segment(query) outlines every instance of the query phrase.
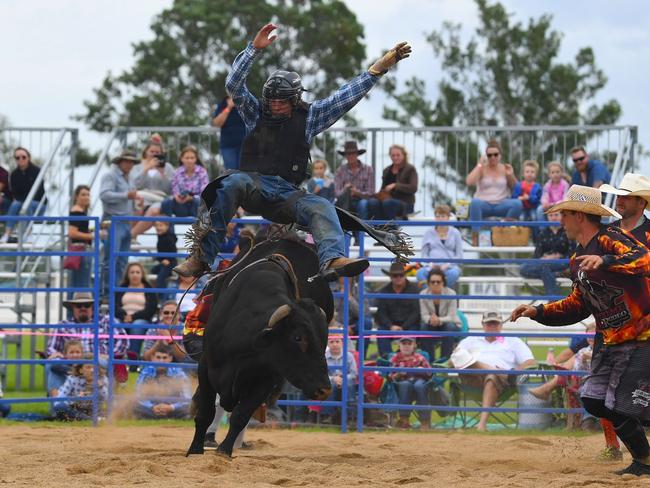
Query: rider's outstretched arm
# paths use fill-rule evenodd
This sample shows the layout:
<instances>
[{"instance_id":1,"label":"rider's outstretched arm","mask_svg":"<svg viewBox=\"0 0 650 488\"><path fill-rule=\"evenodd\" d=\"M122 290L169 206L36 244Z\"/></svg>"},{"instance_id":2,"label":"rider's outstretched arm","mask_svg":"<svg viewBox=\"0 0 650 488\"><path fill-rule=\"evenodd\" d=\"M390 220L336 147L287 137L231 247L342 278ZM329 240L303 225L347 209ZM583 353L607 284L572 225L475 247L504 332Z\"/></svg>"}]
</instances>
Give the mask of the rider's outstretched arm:
<instances>
[{"instance_id":1,"label":"rider's outstretched arm","mask_svg":"<svg viewBox=\"0 0 650 488\"><path fill-rule=\"evenodd\" d=\"M249 43L245 49L234 60L231 70L227 76L225 85L228 93L231 97L241 116L247 128L247 132L252 131L256 125L259 114L259 103L257 99L249 90L246 85L246 79L255 59L258 57L261 51L253 47L252 43Z\"/></svg>"}]
</instances>

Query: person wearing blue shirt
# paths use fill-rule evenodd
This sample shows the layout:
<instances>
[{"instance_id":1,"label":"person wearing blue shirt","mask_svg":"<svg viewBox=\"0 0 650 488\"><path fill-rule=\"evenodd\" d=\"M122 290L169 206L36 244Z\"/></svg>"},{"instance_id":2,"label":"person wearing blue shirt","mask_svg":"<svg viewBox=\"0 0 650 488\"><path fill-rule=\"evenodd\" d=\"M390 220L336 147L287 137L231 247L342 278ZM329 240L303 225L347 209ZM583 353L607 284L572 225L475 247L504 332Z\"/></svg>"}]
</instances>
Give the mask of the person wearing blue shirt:
<instances>
[{"instance_id":1,"label":"person wearing blue shirt","mask_svg":"<svg viewBox=\"0 0 650 488\"><path fill-rule=\"evenodd\" d=\"M137 403L135 414L141 418L188 418L191 398L190 384L187 376L181 368L175 367L155 366L151 365L143 368L136 382ZM171 346L166 344L158 344L152 358L152 362L165 363L171 363L173 359L173 352Z\"/></svg>"},{"instance_id":2,"label":"person wearing blue shirt","mask_svg":"<svg viewBox=\"0 0 650 488\"><path fill-rule=\"evenodd\" d=\"M220 132L220 150L226 170L234 170L239 169L239 165L241 146L246 135L246 127L231 97L227 95L215 108L212 117L212 125L221 129Z\"/></svg>"},{"instance_id":3,"label":"person wearing blue shirt","mask_svg":"<svg viewBox=\"0 0 650 488\"><path fill-rule=\"evenodd\" d=\"M174 269L178 274L189 277L198 276L218 266L218 255L226 233L226 226L240 205L249 212L259 213L265 218L296 223L309 229L314 238L321 268L331 278L357 276L370 266L367 259L346 258L345 237L334 205L322 197L302 191L299 186L309 175L310 149L314 137L332 125L357 104L377 83L384 74L400 60L409 56L412 48L405 42L399 43L368 69L343 85L329 97L307 104L301 98L304 89L299 73L282 70L274 71L264 84L261 98L255 97L247 87L246 80L255 60L277 37L275 24L269 23L260 29L253 41L237 56L226 79L226 88L246 126L247 134L242 145L239 170L224 175L211 182L202 193L202 202L197 221L189 232L190 258Z\"/></svg>"},{"instance_id":4,"label":"person wearing blue shirt","mask_svg":"<svg viewBox=\"0 0 650 488\"><path fill-rule=\"evenodd\" d=\"M603 184L610 183L611 175L606 165L602 161L589 159L589 156L583 146L577 146L571 149L571 155L575 168L572 177L572 184L574 184L598 188Z\"/></svg>"}]
</instances>

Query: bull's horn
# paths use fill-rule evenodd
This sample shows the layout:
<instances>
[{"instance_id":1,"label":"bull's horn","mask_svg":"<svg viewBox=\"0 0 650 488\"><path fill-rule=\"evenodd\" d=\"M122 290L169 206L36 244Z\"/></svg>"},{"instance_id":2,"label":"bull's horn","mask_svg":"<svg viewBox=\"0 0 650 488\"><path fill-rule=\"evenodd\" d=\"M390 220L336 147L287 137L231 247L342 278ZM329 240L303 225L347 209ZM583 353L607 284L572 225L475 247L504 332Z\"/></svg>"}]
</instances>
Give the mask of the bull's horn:
<instances>
[{"instance_id":1,"label":"bull's horn","mask_svg":"<svg viewBox=\"0 0 650 488\"><path fill-rule=\"evenodd\" d=\"M269 319L267 327L272 329L278 322L285 318L291 313L292 309L287 303L278 307L273 313Z\"/></svg>"},{"instance_id":2,"label":"bull's horn","mask_svg":"<svg viewBox=\"0 0 650 488\"><path fill-rule=\"evenodd\" d=\"M325 311L320 306L319 309L324 318L326 319L326 315L327 316Z\"/></svg>"}]
</instances>

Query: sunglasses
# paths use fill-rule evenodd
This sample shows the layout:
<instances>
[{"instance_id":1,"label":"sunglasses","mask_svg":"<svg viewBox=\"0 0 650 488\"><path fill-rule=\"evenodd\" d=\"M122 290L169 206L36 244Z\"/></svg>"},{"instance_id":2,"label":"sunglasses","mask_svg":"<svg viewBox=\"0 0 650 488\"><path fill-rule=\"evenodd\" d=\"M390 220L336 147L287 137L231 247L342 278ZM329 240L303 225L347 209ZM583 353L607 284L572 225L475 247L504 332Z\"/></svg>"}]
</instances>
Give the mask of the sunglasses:
<instances>
[{"instance_id":1,"label":"sunglasses","mask_svg":"<svg viewBox=\"0 0 650 488\"><path fill-rule=\"evenodd\" d=\"M172 315L176 312L174 311L162 311L161 314L164 315Z\"/></svg>"},{"instance_id":2,"label":"sunglasses","mask_svg":"<svg viewBox=\"0 0 650 488\"><path fill-rule=\"evenodd\" d=\"M18 161L19 160L26 160L29 158L25 155L18 155L14 156L14 159Z\"/></svg>"},{"instance_id":3,"label":"sunglasses","mask_svg":"<svg viewBox=\"0 0 650 488\"><path fill-rule=\"evenodd\" d=\"M574 164L575 163L583 161L585 158L585 156L584 156L577 158L573 159Z\"/></svg>"},{"instance_id":4,"label":"sunglasses","mask_svg":"<svg viewBox=\"0 0 650 488\"><path fill-rule=\"evenodd\" d=\"M486 154L488 158L497 157L499 156L499 153L497 152L495 153L486 153Z\"/></svg>"},{"instance_id":5,"label":"sunglasses","mask_svg":"<svg viewBox=\"0 0 650 488\"><path fill-rule=\"evenodd\" d=\"M92 306L92 304L74 304L73 307L76 308L85 308L85 309L93 307Z\"/></svg>"},{"instance_id":6,"label":"sunglasses","mask_svg":"<svg viewBox=\"0 0 650 488\"><path fill-rule=\"evenodd\" d=\"M429 284L441 284L444 282L441 280L431 280L430 279Z\"/></svg>"}]
</instances>

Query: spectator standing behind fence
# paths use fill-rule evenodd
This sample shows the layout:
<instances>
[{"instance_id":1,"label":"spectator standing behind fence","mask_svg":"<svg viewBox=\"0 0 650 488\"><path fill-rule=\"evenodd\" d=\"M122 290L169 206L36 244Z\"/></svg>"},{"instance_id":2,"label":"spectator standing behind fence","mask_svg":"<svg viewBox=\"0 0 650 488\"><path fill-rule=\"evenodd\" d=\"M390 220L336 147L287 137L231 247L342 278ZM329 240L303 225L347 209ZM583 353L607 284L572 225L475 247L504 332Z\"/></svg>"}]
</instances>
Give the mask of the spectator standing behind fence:
<instances>
[{"instance_id":1,"label":"spectator standing behind fence","mask_svg":"<svg viewBox=\"0 0 650 488\"><path fill-rule=\"evenodd\" d=\"M93 324L94 301L93 294L88 292L75 292L72 298L63 301L64 308L72 311L72 319L61 320L60 324L66 324L70 327L56 328L57 336L51 336L48 342L46 351L49 358L63 357L65 342L72 338L81 340L84 354L92 354L94 350L93 345L95 328ZM129 341L126 337L126 331L120 327L112 327L115 338L113 344L113 358L123 358L129 345ZM105 315L100 315L98 333L102 336L99 340L100 356L106 358L109 353L109 341L108 337L109 331L109 318Z\"/></svg>"},{"instance_id":2,"label":"spectator standing behind fence","mask_svg":"<svg viewBox=\"0 0 650 488\"><path fill-rule=\"evenodd\" d=\"M198 209L200 195L204 188L208 183L208 174L199 157L197 149L192 146L186 146L181 152L179 160L180 165L174 175L172 182L172 190L173 196L163 201L161 208L162 213L179 217L196 217Z\"/></svg>"},{"instance_id":3,"label":"spectator standing behind fence","mask_svg":"<svg viewBox=\"0 0 650 488\"><path fill-rule=\"evenodd\" d=\"M547 209L564 199L569 187L568 176L565 174L563 165L560 162L552 161L547 166L548 181L544 184L541 198L541 202L537 209L537 220L541 221L548 220L545 212Z\"/></svg>"},{"instance_id":4,"label":"spectator standing behind fence","mask_svg":"<svg viewBox=\"0 0 650 488\"><path fill-rule=\"evenodd\" d=\"M482 221L489 217L499 217L511 220L518 220L523 210L523 202L516 198L511 198L511 191L517 181L511 164L501 162L502 151L499 143L495 140L490 140L487 145L485 156L481 156L475 167L466 177L466 186L476 186L476 191L469 206L470 221ZM472 246L478 246L478 234L480 227L472 226Z\"/></svg>"},{"instance_id":5,"label":"spectator standing behind fence","mask_svg":"<svg viewBox=\"0 0 650 488\"><path fill-rule=\"evenodd\" d=\"M326 362L329 368L329 376L331 384L331 391L326 401L341 401L344 382L344 377L342 367L344 360L347 366L347 397L349 402L355 399L355 388L358 375L357 364L354 355L351 351L347 351L347 357L343 358L343 336L340 334L334 334L329 336L328 341L328 346L325 353ZM321 411L325 418L321 419L324 423L340 424L340 409L334 407L324 406Z\"/></svg>"},{"instance_id":6,"label":"spectator standing behind fence","mask_svg":"<svg viewBox=\"0 0 650 488\"><path fill-rule=\"evenodd\" d=\"M569 240L563 228L558 225L543 228L536 238L536 244L533 258L539 260L534 263L526 263L521 265L520 270L521 276L526 278L541 279L544 285L545 295L557 295L561 292L556 279L557 273L568 270L568 264L556 263L548 263L547 260L567 259L573 251L574 246ZM558 212L548 213L548 220L552 222L560 222L562 215Z\"/></svg>"},{"instance_id":7,"label":"spectator standing behind fence","mask_svg":"<svg viewBox=\"0 0 650 488\"><path fill-rule=\"evenodd\" d=\"M0 166L0 214L6 214L13 199L13 197L10 188L9 177L9 173L4 167Z\"/></svg>"},{"instance_id":8,"label":"spectator standing behind fence","mask_svg":"<svg viewBox=\"0 0 650 488\"><path fill-rule=\"evenodd\" d=\"M515 369L519 370L534 366L536 363L529 347L518 337L493 336L476 336L468 337L462 340L451 358L451 362L455 368L462 369L468 368L490 370L498 369L507 370ZM482 389L482 408L489 408L494 407L499 396L510 386L515 386L517 376L505 374L491 374L459 374L462 383ZM482 323L484 332L497 334L502 331L503 321L499 313L494 311L488 311L483 314ZM484 432L487 428L487 421L489 417L489 412L481 412L480 419L476 429Z\"/></svg>"},{"instance_id":9,"label":"spectator standing behind fence","mask_svg":"<svg viewBox=\"0 0 650 488\"><path fill-rule=\"evenodd\" d=\"M157 295L154 293L148 293L137 291L128 291L115 293L115 317L125 324L130 325L127 328L129 335L143 335L147 330L138 326L140 325L151 324L154 316L157 310ZM124 288L145 289L151 287L146 278L145 271L141 263L133 262L127 266L123 279L119 286ZM143 339L138 339L132 338L130 342L129 350L140 356Z\"/></svg>"},{"instance_id":10,"label":"spectator standing behind fence","mask_svg":"<svg viewBox=\"0 0 650 488\"><path fill-rule=\"evenodd\" d=\"M145 339L143 346L143 360L148 361L152 361L153 356L156 346L160 344L173 346L173 341L172 334L177 335L179 331L173 328L179 326L180 330L179 314L175 314L177 305L174 300L168 300L162 304L158 314L158 328L149 328L145 335L153 337L151 339ZM172 348L173 359L177 362L182 362L186 356L180 348L174 347Z\"/></svg>"},{"instance_id":11,"label":"spectator standing behind fence","mask_svg":"<svg viewBox=\"0 0 650 488\"><path fill-rule=\"evenodd\" d=\"M144 216L153 217L161 214L161 201L172 196L172 181L174 174L174 167L167 161L163 144L159 134L154 134L142 153L141 165L135 167L130 176L136 189L146 196L144 200ZM141 221L134 224L131 231L133 240L152 227L153 221Z\"/></svg>"},{"instance_id":12,"label":"spectator standing behind fence","mask_svg":"<svg viewBox=\"0 0 650 488\"><path fill-rule=\"evenodd\" d=\"M431 331L457 332L461 330L459 326L459 319L457 315L457 299L439 299L423 298L419 301L422 330ZM456 295L455 291L448 287L444 271L434 266L428 273L426 288L419 293L423 295ZM459 337L445 336L440 339L424 338L420 340L421 348L429 354L429 359L433 362L435 358L435 348L437 343L441 343L441 358L450 358L455 344L459 341Z\"/></svg>"},{"instance_id":13,"label":"spectator standing behind fence","mask_svg":"<svg viewBox=\"0 0 650 488\"><path fill-rule=\"evenodd\" d=\"M80 220L78 221L70 221L68 227L69 250L82 251L86 251L90 249L94 240L95 234L89 229L89 220ZM70 272L70 286L76 288L86 288L90 287L92 256L79 256L77 261L79 264L78 268L68 268ZM80 185L75 188L73 195L73 204L68 215L78 217L87 216L91 201L90 196L90 188L85 185Z\"/></svg>"},{"instance_id":14,"label":"spectator standing behind fence","mask_svg":"<svg viewBox=\"0 0 650 488\"><path fill-rule=\"evenodd\" d=\"M407 150L402 146L395 144L390 147L389 152L392 164L383 171L381 189L377 194L369 199L368 206L370 217L379 220L392 220L398 218L404 219L408 214L413 212L418 183L418 174L414 166L409 163Z\"/></svg>"},{"instance_id":15,"label":"spectator standing behind fence","mask_svg":"<svg viewBox=\"0 0 650 488\"><path fill-rule=\"evenodd\" d=\"M577 146L571 149L571 157L575 168L572 177L572 184L587 186L598 188L603 184L609 184L611 177L610 173L603 161L590 159L584 146Z\"/></svg>"},{"instance_id":16,"label":"spectator standing behind fence","mask_svg":"<svg viewBox=\"0 0 650 488\"><path fill-rule=\"evenodd\" d=\"M64 383L58 391L57 398L72 397L92 397L94 390L94 365L90 363L73 365ZM60 400L53 403L53 409L57 419L70 421L75 420L88 420L92 418L93 403L89 400L83 401ZM108 396L108 379L104 368L100 366L97 386L99 409L100 416L102 414L104 403ZM92 360L93 356L86 353L83 357L84 360Z\"/></svg>"},{"instance_id":17,"label":"spectator standing behind fence","mask_svg":"<svg viewBox=\"0 0 650 488\"><path fill-rule=\"evenodd\" d=\"M188 418L191 395L189 379L181 368L173 366L166 366L148 365L143 368L139 375L136 385L136 392L138 399L138 404L135 412L137 417L150 419L157 418ZM152 358L153 362L162 363L171 363L173 359L172 345L158 344L155 349Z\"/></svg>"},{"instance_id":18,"label":"spectator standing behind fence","mask_svg":"<svg viewBox=\"0 0 650 488\"><path fill-rule=\"evenodd\" d=\"M158 253L177 253L177 247L176 243L177 239L172 227L169 222L157 221L155 226L157 237L157 243L156 248ZM168 280L171 276L172 270L176 265L177 261L175 257L157 257L155 260L159 262L152 268L152 272L156 274L156 288L167 288ZM162 300L166 299L169 294L163 293L158 294Z\"/></svg>"},{"instance_id":19,"label":"spectator standing behind fence","mask_svg":"<svg viewBox=\"0 0 650 488\"><path fill-rule=\"evenodd\" d=\"M517 198L522 202L523 208L522 214L523 220L532 221L536 219L537 209L541 201L542 189L541 185L536 182L539 170L539 163L534 160L527 160L522 163L522 181L517 182L514 186L512 194L512 198Z\"/></svg>"},{"instance_id":20,"label":"spectator standing behind fence","mask_svg":"<svg viewBox=\"0 0 650 488\"><path fill-rule=\"evenodd\" d=\"M17 216L29 194L40 172L40 168L31 161L31 155L28 150L22 147L17 147L14 151L14 158L16 162L16 167L11 173L9 179L10 190L13 196L13 200L9 206L6 214L9 216ZM39 216L43 214L45 210L46 200L44 196L44 185L41 183L27 209L27 215L34 215L42 199L44 203L39 212ZM0 242L17 242L17 238L11 234L17 222L15 221L7 221L4 235L0 238Z\"/></svg>"},{"instance_id":21,"label":"spectator standing behind fence","mask_svg":"<svg viewBox=\"0 0 650 488\"><path fill-rule=\"evenodd\" d=\"M367 151L364 149L360 149L355 141L346 141L343 150L337 152L346 158L347 163L340 166L335 174L335 192L337 199L337 206L355 213L362 219L367 220L369 216L368 211L368 200L375 192L375 186L374 171L372 167L361 162L358 157Z\"/></svg>"},{"instance_id":22,"label":"spectator standing behind fence","mask_svg":"<svg viewBox=\"0 0 650 488\"><path fill-rule=\"evenodd\" d=\"M420 330L420 312L418 299L402 299L380 298L377 301L377 311L375 320L379 330L392 330L397 334L403 330ZM383 294L418 294L419 290L416 284L411 282L406 278L403 263L392 263L388 271L382 269L382 273L390 275L390 282L378 291ZM387 358L392 351L391 346L391 339L378 338L377 342L380 356Z\"/></svg>"},{"instance_id":23,"label":"spectator standing behind fence","mask_svg":"<svg viewBox=\"0 0 650 488\"><path fill-rule=\"evenodd\" d=\"M417 373L411 372L391 372L388 377L395 385L400 404L410 405L414 400L417 405L428 405L427 383L432 374L428 372ZM403 368L431 368L430 364L422 354L415 352L416 343L413 337L401 337L399 341L399 350L390 360L391 366ZM418 410L417 413L422 429L429 429L431 416L430 411ZM398 428L410 428L409 420L410 410L399 410Z\"/></svg>"},{"instance_id":24,"label":"spectator standing behind fence","mask_svg":"<svg viewBox=\"0 0 650 488\"><path fill-rule=\"evenodd\" d=\"M102 223L108 223L113 217L133 215L134 210L133 201L136 200L142 203L142 198L137 193L129 178L129 174L136 164L140 164L140 160L134 152L125 151L112 160L112 165L109 171L102 176L100 187L100 198L102 202L103 210ZM109 261L111 240L114 240L116 247L115 251L124 252L130 252L131 236L131 226L129 221L118 221L113 226L113 235L108 236L103 243L104 249L102 265L102 296L108 296L109 274ZM115 257L115 276L119 279L123 274L128 260L126 256Z\"/></svg>"},{"instance_id":25,"label":"spectator standing behind fence","mask_svg":"<svg viewBox=\"0 0 650 488\"><path fill-rule=\"evenodd\" d=\"M335 198L335 184L334 182L327 173L328 169L327 161L320 159L313 161L312 176L305 184L307 191L318 195L326 199L331 202L334 202Z\"/></svg>"},{"instance_id":26,"label":"spectator standing behind fence","mask_svg":"<svg viewBox=\"0 0 650 488\"><path fill-rule=\"evenodd\" d=\"M63 364L50 363L45 365L45 378L47 395L51 397L56 397L59 389L64 383L72 365L67 363ZM83 356L83 347L81 341L74 339L65 341L62 354L56 351L47 360L60 360L58 359L72 360L81 359Z\"/></svg>"},{"instance_id":27,"label":"spectator standing behind fence","mask_svg":"<svg viewBox=\"0 0 650 488\"><path fill-rule=\"evenodd\" d=\"M427 259L463 259L463 242L460 232L456 227L449 225L436 226L426 231L422 241L421 257ZM419 286L424 287L430 270L435 267L440 269L445 273L446 285L450 288L454 288L461 274L461 269L459 265L454 263L425 263L416 273ZM451 210L449 206L445 205L437 205L434 210L436 220L441 221L449 221L451 214Z\"/></svg>"},{"instance_id":28,"label":"spectator standing behind fence","mask_svg":"<svg viewBox=\"0 0 650 488\"><path fill-rule=\"evenodd\" d=\"M227 95L215 108L212 118L212 125L221 129L219 144L225 170L235 170L239 169L239 164L241 147L246 134L246 127L231 97Z\"/></svg>"}]
</instances>

